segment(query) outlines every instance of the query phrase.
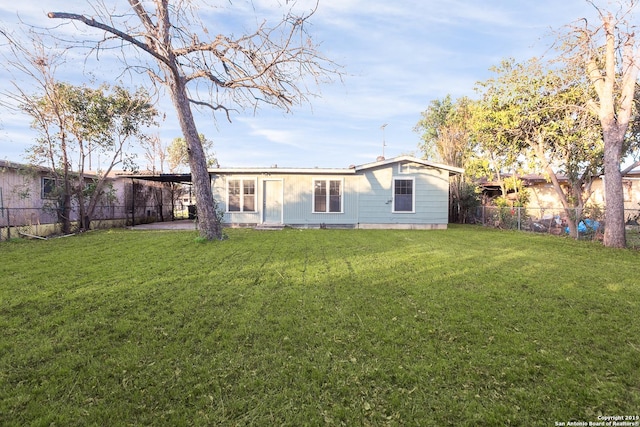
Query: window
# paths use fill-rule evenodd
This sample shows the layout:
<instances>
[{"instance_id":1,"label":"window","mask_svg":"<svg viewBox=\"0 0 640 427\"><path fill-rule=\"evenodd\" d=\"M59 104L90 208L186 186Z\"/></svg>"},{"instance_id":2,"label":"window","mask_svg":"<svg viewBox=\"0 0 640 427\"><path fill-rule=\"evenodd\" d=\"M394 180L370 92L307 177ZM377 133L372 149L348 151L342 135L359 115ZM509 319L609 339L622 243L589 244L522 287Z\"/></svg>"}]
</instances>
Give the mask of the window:
<instances>
[{"instance_id":1,"label":"window","mask_svg":"<svg viewBox=\"0 0 640 427\"><path fill-rule=\"evenodd\" d=\"M255 190L256 188L255 181L251 180L252 181L243 181L243 211L255 212Z\"/></svg>"},{"instance_id":2,"label":"window","mask_svg":"<svg viewBox=\"0 0 640 427\"><path fill-rule=\"evenodd\" d=\"M255 180L250 180L234 179L228 181L228 212L255 212L256 210L255 196L256 184Z\"/></svg>"},{"instance_id":3,"label":"window","mask_svg":"<svg viewBox=\"0 0 640 427\"><path fill-rule=\"evenodd\" d=\"M41 199L55 199L56 197L55 192L56 194L56 183L55 179L51 178L43 177L42 180L42 186Z\"/></svg>"},{"instance_id":4,"label":"window","mask_svg":"<svg viewBox=\"0 0 640 427\"><path fill-rule=\"evenodd\" d=\"M623 201L626 202L632 202L633 194L632 188L632 183L631 181L623 180Z\"/></svg>"},{"instance_id":5,"label":"window","mask_svg":"<svg viewBox=\"0 0 640 427\"><path fill-rule=\"evenodd\" d=\"M398 164L398 169L400 174L407 174L416 172L416 167L415 163L403 162L402 162Z\"/></svg>"},{"instance_id":6,"label":"window","mask_svg":"<svg viewBox=\"0 0 640 427\"><path fill-rule=\"evenodd\" d=\"M314 198L313 213L324 213L329 212L338 213L342 212L342 180L316 180L314 183Z\"/></svg>"},{"instance_id":7,"label":"window","mask_svg":"<svg viewBox=\"0 0 640 427\"><path fill-rule=\"evenodd\" d=\"M394 179L393 196L393 212L414 212L414 179Z\"/></svg>"}]
</instances>

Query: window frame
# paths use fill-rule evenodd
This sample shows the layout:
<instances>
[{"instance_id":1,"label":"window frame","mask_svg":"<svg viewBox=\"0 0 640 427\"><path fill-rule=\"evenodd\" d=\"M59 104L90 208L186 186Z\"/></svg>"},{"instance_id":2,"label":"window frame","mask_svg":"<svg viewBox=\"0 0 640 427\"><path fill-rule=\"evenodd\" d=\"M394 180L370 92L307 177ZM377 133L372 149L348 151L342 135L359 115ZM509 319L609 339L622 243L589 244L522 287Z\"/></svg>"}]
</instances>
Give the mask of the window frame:
<instances>
[{"instance_id":1,"label":"window frame","mask_svg":"<svg viewBox=\"0 0 640 427\"><path fill-rule=\"evenodd\" d=\"M41 199L46 200L52 200L56 199L55 191L57 186L57 182L56 178L45 176L41 176ZM50 186L45 185L45 181L49 181L51 182ZM48 188L48 191L45 190Z\"/></svg>"},{"instance_id":2,"label":"window frame","mask_svg":"<svg viewBox=\"0 0 640 427\"><path fill-rule=\"evenodd\" d=\"M416 173L416 167L415 163L411 162L405 162L407 161L398 163L398 174L403 175Z\"/></svg>"},{"instance_id":3,"label":"window frame","mask_svg":"<svg viewBox=\"0 0 640 427\"><path fill-rule=\"evenodd\" d=\"M226 213L258 213L257 187L258 189L257 178L243 178L228 178L226 184ZM230 189L232 181L239 181L238 205L239 209L237 210L231 210L231 199L232 195ZM246 204L245 197L248 196L253 196L253 210L246 209ZM245 193L246 188L245 183L253 183L253 194L248 194Z\"/></svg>"},{"instance_id":4,"label":"window frame","mask_svg":"<svg viewBox=\"0 0 640 427\"><path fill-rule=\"evenodd\" d=\"M312 181L312 214L344 214L344 179L342 178L337 179L333 178L314 178ZM318 182L324 182L326 190L325 199L325 211L316 210L316 187ZM335 211L331 210L332 197L337 197L331 194L331 182L335 182L339 183L339 210Z\"/></svg>"},{"instance_id":5,"label":"window frame","mask_svg":"<svg viewBox=\"0 0 640 427\"><path fill-rule=\"evenodd\" d=\"M394 177L392 184L392 213L405 214L410 214L415 213L416 191L415 181L415 177ZM399 181L411 181L411 210L400 210L396 209L396 183Z\"/></svg>"}]
</instances>

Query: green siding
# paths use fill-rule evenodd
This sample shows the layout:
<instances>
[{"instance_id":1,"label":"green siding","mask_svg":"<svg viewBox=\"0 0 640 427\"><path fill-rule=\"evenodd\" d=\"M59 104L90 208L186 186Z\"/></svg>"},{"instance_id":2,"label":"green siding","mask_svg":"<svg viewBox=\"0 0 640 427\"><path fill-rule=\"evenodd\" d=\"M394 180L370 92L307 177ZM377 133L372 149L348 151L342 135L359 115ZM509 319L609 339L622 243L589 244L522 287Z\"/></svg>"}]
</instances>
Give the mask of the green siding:
<instances>
[{"instance_id":1,"label":"green siding","mask_svg":"<svg viewBox=\"0 0 640 427\"><path fill-rule=\"evenodd\" d=\"M277 169L266 175L228 175L218 176L212 181L214 196L222 209L226 211L226 184L228 179L256 179L257 183L256 207L258 212L226 212L225 217L226 222L238 224L258 224L263 222L263 181L277 179L283 182L283 220L286 225L304 226L333 225L349 225L368 224L391 225L414 224L418 225L443 224L448 223L449 176L447 171L414 164L409 168L400 169L398 163L392 163L375 168L367 169L351 175L322 174L322 169L315 174L278 173ZM342 213L313 213L314 181L319 179L342 181ZM393 213L393 186L394 178L414 180L415 211L410 213Z\"/></svg>"},{"instance_id":2,"label":"green siding","mask_svg":"<svg viewBox=\"0 0 640 427\"><path fill-rule=\"evenodd\" d=\"M357 223L357 197L356 188L357 176L313 175L291 175L285 177L285 203L284 220L285 224L306 225L331 224L353 224ZM313 212L314 180L340 180L342 183L342 212L320 213Z\"/></svg>"},{"instance_id":3,"label":"green siding","mask_svg":"<svg viewBox=\"0 0 640 427\"><path fill-rule=\"evenodd\" d=\"M449 186L448 173L444 171L422 167L414 167L409 173L400 173L397 163L383 167L366 171L362 176L360 191L360 223L381 224L446 224L448 220ZM414 179L415 205L415 211L410 213L393 213L393 188L394 178L403 179Z\"/></svg>"}]
</instances>

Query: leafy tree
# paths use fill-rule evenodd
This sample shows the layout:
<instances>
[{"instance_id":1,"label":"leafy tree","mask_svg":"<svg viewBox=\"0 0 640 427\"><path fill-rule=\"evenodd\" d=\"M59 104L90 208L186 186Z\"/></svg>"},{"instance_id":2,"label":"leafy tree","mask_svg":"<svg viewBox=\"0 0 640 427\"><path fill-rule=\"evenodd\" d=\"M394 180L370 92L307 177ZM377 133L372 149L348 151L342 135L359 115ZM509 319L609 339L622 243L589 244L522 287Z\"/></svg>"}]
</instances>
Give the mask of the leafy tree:
<instances>
[{"instance_id":1,"label":"leafy tree","mask_svg":"<svg viewBox=\"0 0 640 427\"><path fill-rule=\"evenodd\" d=\"M182 166L188 166L189 162L188 155L187 143L183 137L176 137L167 148L167 158L170 170L174 171L179 169ZM207 159L207 167L212 168L217 164L217 160L214 155L213 150L213 141L209 140L201 133L199 137Z\"/></svg>"},{"instance_id":2,"label":"leafy tree","mask_svg":"<svg viewBox=\"0 0 640 427\"><path fill-rule=\"evenodd\" d=\"M148 102L148 95L143 90L133 94L120 87L111 88L104 86L97 89L73 86L65 83L55 83L51 93L55 93L55 98L41 97L34 103L30 100L24 103L30 107L24 109L35 117L34 126L42 135L29 151L31 160L35 163L46 162L53 165L53 170L63 170L62 185L62 193L67 197L73 195L77 202L80 217L79 224L80 230L88 230L97 205L109 193L106 178L115 166L121 164L131 164L131 159L126 156L125 150L132 139L143 137L143 127L154 124L156 111ZM99 155L107 166L96 174L87 175L91 155Z\"/></svg>"},{"instance_id":3,"label":"leafy tree","mask_svg":"<svg viewBox=\"0 0 640 427\"><path fill-rule=\"evenodd\" d=\"M467 98L461 98L453 102L448 94L444 99L432 101L429 106L422 114L422 119L416 124L414 131L421 133L422 142L418 145L425 158L431 158L448 165L465 168L472 157L474 146L470 124L473 102ZM451 204L454 215L459 213L462 221L468 216L467 210L474 207L470 197L476 197L475 192L468 190L462 176L456 176L451 182Z\"/></svg>"},{"instance_id":4,"label":"leafy tree","mask_svg":"<svg viewBox=\"0 0 640 427\"><path fill-rule=\"evenodd\" d=\"M589 197L593 177L598 175L602 165L602 145L597 123L585 107L589 96L589 86L584 78L572 67L557 67L534 58L521 64L507 59L493 69L497 77L478 84L484 91L479 115L476 120L480 143L486 152L504 152L505 164L513 165L525 164L531 169L544 171L555 190L566 212L571 234L577 237L577 225L586 201ZM560 185L559 174L565 174L569 181L568 190Z\"/></svg>"},{"instance_id":5,"label":"leafy tree","mask_svg":"<svg viewBox=\"0 0 640 427\"><path fill-rule=\"evenodd\" d=\"M432 101L427 109L422 113L422 117L414 129L417 133L422 131L420 149L426 158L432 158L449 165L459 167L464 167L474 148L469 125L472 101L465 97L459 99L453 102L449 94L444 99Z\"/></svg>"},{"instance_id":6,"label":"leafy tree","mask_svg":"<svg viewBox=\"0 0 640 427\"><path fill-rule=\"evenodd\" d=\"M233 107L249 107L254 109L265 103L290 111L292 104L307 100L306 83L320 79L334 72L332 63L321 56L306 32L306 24L315 11L298 16L291 10L271 28L264 22L254 32L237 37L220 34L212 37L206 25L198 18L200 10L211 7L202 2L178 2L170 4L169 0L156 0L152 2L129 1L130 10L116 11L99 2L93 6L95 14L91 17L74 13L50 12L48 17L76 21L109 34L95 46L99 49L116 40L123 45L132 46L152 61L136 64L149 74L154 82L162 85L169 91L188 148L189 160L198 211L200 236L207 239L222 239L222 231L212 194L205 153L200 140L191 106L197 105L224 112L228 119ZM134 63L140 57L125 54L124 64Z\"/></svg>"},{"instance_id":7,"label":"leafy tree","mask_svg":"<svg viewBox=\"0 0 640 427\"><path fill-rule=\"evenodd\" d=\"M139 142L146 138L144 131L147 127L154 125L157 112L150 102L148 93L142 88L133 93L119 86L113 87L103 86L97 89L82 88L76 91L71 103L71 114L76 117L77 127L71 131L78 145L79 161L78 173L81 186L84 181L85 162L94 153L99 153L102 158L108 160L106 169L98 171L98 176L94 180L94 185L83 191L77 193L81 212L81 228L87 230L98 202L104 194L106 178L115 166L120 164L127 168L133 168L133 161L126 150L133 140Z\"/></svg>"},{"instance_id":8,"label":"leafy tree","mask_svg":"<svg viewBox=\"0 0 640 427\"><path fill-rule=\"evenodd\" d=\"M601 124L604 144L605 221L604 246L626 248L624 204L621 163L625 158L626 152L630 149L628 135L634 120L633 114L640 60L633 10L638 4L638 0L620 0L616 2L618 9L615 14L600 7L594 1L586 1L596 9L600 20L594 24L585 19L569 27L568 33L562 38L565 59L583 69L595 92L587 104Z\"/></svg>"},{"instance_id":9,"label":"leafy tree","mask_svg":"<svg viewBox=\"0 0 640 427\"><path fill-rule=\"evenodd\" d=\"M80 216L80 229L85 230L89 228L91 219L99 201L109 197L110 191L105 179L114 166L121 164L125 166L133 165L125 150L133 139L144 139L143 129L155 123L156 111L149 102L149 96L145 90L139 90L133 93L119 86L111 87L104 85L95 89L84 86L76 86L58 81L55 76L57 68L64 62L63 52L48 48L34 32L28 34L30 45L19 42L5 31L0 31L1 35L8 41L9 53L5 57L4 65L13 73L28 78L33 85L33 94L27 90L17 77L13 82L13 90L5 93L1 104L5 107L21 110L32 118L32 126L38 133L36 143L28 149L29 159L33 164L46 166L53 172L55 185L53 193L59 198L57 209L63 232L70 233L72 197L76 199ZM92 157L99 156L107 166L96 174L87 175L87 170L92 168Z\"/></svg>"}]
</instances>

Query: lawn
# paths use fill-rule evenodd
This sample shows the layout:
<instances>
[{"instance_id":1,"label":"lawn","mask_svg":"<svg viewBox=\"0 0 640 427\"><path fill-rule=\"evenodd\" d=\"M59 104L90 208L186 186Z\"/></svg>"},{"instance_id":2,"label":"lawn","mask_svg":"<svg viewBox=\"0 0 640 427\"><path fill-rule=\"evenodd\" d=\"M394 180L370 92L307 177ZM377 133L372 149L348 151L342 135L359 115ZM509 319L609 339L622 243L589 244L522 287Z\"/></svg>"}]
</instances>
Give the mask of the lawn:
<instances>
[{"instance_id":1,"label":"lawn","mask_svg":"<svg viewBox=\"0 0 640 427\"><path fill-rule=\"evenodd\" d=\"M456 225L445 231L286 230L280 231L228 230L229 240L199 244L193 231L170 232L113 230L45 241L0 242L0 426L24 425L311 426L493 426L498 425L553 426L570 421L597 422L606 416L640 416L640 306L639 251L606 249L598 243Z\"/></svg>"}]
</instances>

